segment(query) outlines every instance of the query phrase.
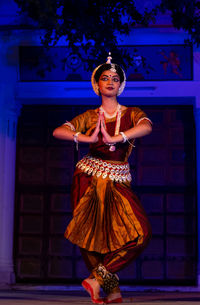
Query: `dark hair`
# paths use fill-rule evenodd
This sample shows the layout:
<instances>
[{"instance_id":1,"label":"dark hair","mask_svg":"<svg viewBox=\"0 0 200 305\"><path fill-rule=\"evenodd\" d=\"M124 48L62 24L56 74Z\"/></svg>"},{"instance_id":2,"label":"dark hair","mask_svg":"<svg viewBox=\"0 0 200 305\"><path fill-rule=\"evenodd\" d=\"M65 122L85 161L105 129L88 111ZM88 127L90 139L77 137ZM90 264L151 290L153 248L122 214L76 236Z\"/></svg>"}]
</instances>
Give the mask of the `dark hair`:
<instances>
[{"instance_id":1,"label":"dark hair","mask_svg":"<svg viewBox=\"0 0 200 305\"><path fill-rule=\"evenodd\" d=\"M119 65L115 64L106 64L107 63L103 64L97 69L97 70L94 76L96 82L98 82L101 75L104 71L109 70L112 68L114 68L116 69L116 73L119 75L120 79L120 83L122 83L124 80L124 74L122 69ZM113 67L112 65L113 65L115 66Z\"/></svg>"}]
</instances>

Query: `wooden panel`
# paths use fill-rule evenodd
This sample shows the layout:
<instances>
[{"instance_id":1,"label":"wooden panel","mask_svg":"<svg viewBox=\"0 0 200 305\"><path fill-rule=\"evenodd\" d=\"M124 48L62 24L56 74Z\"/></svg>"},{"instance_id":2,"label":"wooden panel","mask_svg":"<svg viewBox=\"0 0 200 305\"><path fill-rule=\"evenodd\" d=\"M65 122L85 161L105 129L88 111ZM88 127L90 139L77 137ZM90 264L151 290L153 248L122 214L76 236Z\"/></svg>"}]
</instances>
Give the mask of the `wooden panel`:
<instances>
[{"instance_id":1,"label":"wooden panel","mask_svg":"<svg viewBox=\"0 0 200 305\"><path fill-rule=\"evenodd\" d=\"M152 216L154 215L150 216L149 217L149 218L152 228L153 235L162 235L164 232L164 219L163 215L159 215L155 216L156 215Z\"/></svg>"},{"instance_id":2,"label":"wooden panel","mask_svg":"<svg viewBox=\"0 0 200 305\"><path fill-rule=\"evenodd\" d=\"M69 259L62 259L54 257L49 259L48 272L49 279L50 278L65 278L63 279L71 278L73 277L72 268L72 261Z\"/></svg>"},{"instance_id":3,"label":"wooden panel","mask_svg":"<svg viewBox=\"0 0 200 305\"><path fill-rule=\"evenodd\" d=\"M169 136L168 140L170 144L175 145L184 145L184 130L182 128L178 128L172 127L174 128L170 128L169 132Z\"/></svg>"},{"instance_id":4,"label":"wooden panel","mask_svg":"<svg viewBox=\"0 0 200 305\"><path fill-rule=\"evenodd\" d=\"M43 130L40 126L32 127L25 127L24 125L24 129L23 127L20 132L20 136L19 141L20 139L20 144L33 145L43 145L45 137Z\"/></svg>"},{"instance_id":5,"label":"wooden panel","mask_svg":"<svg viewBox=\"0 0 200 305\"><path fill-rule=\"evenodd\" d=\"M166 143L166 131L163 127L163 126L158 127L158 125L155 125L153 127L153 132L151 134L140 139L140 145L146 145L144 146L149 147L149 145L152 149L152 145L155 148L159 147L162 148ZM138 143L136 149L140 148ZM155 124L155 122L153 123Z\"/></svg>"},{"instance_id":6,"label":"wooden panel","mask_svg":"<svg viewBox=\"0 0 200 305\"><path fill-rule=\"evenodd\" d=\"M142 194L140 198L141 201L144 208L147 213L159 213L157 212L162 213L163 211L163 202L164 198L163 194L153 194L150 193L146 194Z\"/></svg>"},{"instance_id":7,"label":"wooden panel","mask_svg":"<svg viewBox=\"0 0 200 305\"><path fill-rule=\"evenodd\" d=\"M47 183L50 185L70 186L71 185L72 177L72 173L67 172L67 169L62 167L54 167L48 166L46 173L47 179Z\"/></svg>"},{"instance_id":8,"label":"wooden panel","mask_svg":"<svg viewBox=\"0 0 200 305\"><path fill-rule=\"evenodd\" d=\"M171 166L168 172L168 184L177 185L186 185L186 181L187 177L186 176L185 167L183 166Z\"/></svg>"},{"instance_id":9,"label":"wooden panel","mask_svg":"<svg viewBox=\"0 0 200 305\"><path fill-rule=\"evenodd\" d=\"M168 237L167 242L167 255L170 256L185 257L194 256L196 252L196 246L193 238L189 237L182 236L179 236L175 237Z\"/></svg>"},{"instance_id":10,"label":"wooden panel","mask_svg":"<svg viewBox=\"0 0 200 305\"><path fill-rule=\"evenodd\" d=\"M44 149L40 147L36 147L32 146L34 147L21 147L20 151L19 162L25 164L29 163L34 164L42 164L44 160Z\"/></svg>"},{"instance_id":11,"label":"wooden panel","mask_svg":"<svg viewBox=\"0 0 200 305\"><path fill-rule=\"evenodd\" d=\"M179 259L175 260L172 260L167 262L167 277L171 279L174 279L178 280L188 278L186 279L191 279L195 277L196 270L196 265L194 262L187 260L180 261Z\"/></svg>"},{"instance_id":12,"label":"wooden panel","mask_svg":"<svg viewBox=\"0 0 200 305\"><path fill-rule=\"evenodd\" d=\"M71 208L70 203L71 205L70 198L70 194L67 194L53 193L50 198L51 207L51 211L54 212L71 212Z\"/></svg>"},{"instance_id":13,"label":"wooden panel","mask_svg":"<svg viewBox=\"0 0 200 305\"><path fill-rule=\"evenodd\" d=\"M194 234L196 230L196 218L195 216L187 215L189 216L183 215L176 215L172 216L167 216L167 232L171 234L183 234L187 235L190 234Z\"/></svg>"},{"instance_id":14,"label":"wooden panel","mask_svg":"<svg viewBox=\"0 0 200 305\"><path fill-rule=\"evenodd\" d=\"M49 237L49 250L48 250L50 255L59 256L73 256L73 244L69 242L69 241L64 238L60 236Z\"/></svg>"},{"instance_id":15,"label":"wooden panel","mask_svg":"<svg viewBox=\"0 0 200 305\"><path fill-rule=\"evenodd\" d=\"M27 212L25 213L36 212L41 213L43 209L44 203L44 199L43 194L28 193L22 193L20 197L20 206L21 212Z\"/></svg>"},{"instance_id":16,"label":"wooden panel","mask_svg":"<svg viewBox=\"0 0 200 305\"><path fill-rule=\"evenodd\" d=\"M165 251L164 245L164 241L162 237L162 236L160 237L154 237L148 245L147 247L142 254L142 257L158 258L156 259L163 257L164 255L164 249Z\"/></svg>"},{"instance_id":17,"label":"wooden panel","mask_svg":"<svg viewBox=\"0 0 200 305\"><path fill-rule=\"evenodd\" d=\"M30 255L30 254L35 255L40 255L42 251L42 240L41 238L33 237L20 237L19 242L19 250L20 254L27 255L27 254Z\"/></svg>"},{"instance_id":18,"label":"wooden panel","mask_svg":"<svg viewBox=\"0 0 200 305\"><path fill-rule=\"evenodd\" d=\"M146 166L144 165L137 173L137 184L140 185L154 185L152 186L159 185L165 185L166 183L166 168L163 166L154 166L150 165Z\"/></svg>"},{"instance_id":19,"label":"wooden panel","mask_svg":"<svg viewBox=\"0 0 200 305\"><path fill-rule=\"evenodd\" d=\"M195 202L193 194L184 193L174 194L169 194L171 193L167 194L167 208L168 212L178 213L181 212L190 212L194 213L196 208L195 206L196 202Z\"/></svg>"},{"instance_id":20,"label":"wooden panel","mask_svg":"<svg viewBox=\"0 0 200 305\"><path fill-rule=\"evenodd\" d=\"M19 259L17 269L18 273L22 279L25 278L31 278L29 279L36 278L40 278L41 274L40 272L41 270L41 263L40 259L30 258L22 258L24 259Z\"/></svg>"},{"instance_id":21,"label":"wooden panel","mask_svg":"<svg viewBox=\"0 0 200 305\"><path fill-rule=\"evenodd\" d=\"M50 216L50 233L55 234L63 234L65 230L67 225L69 222L71 218L71 216L61 215L57 215L55 214Z\"/></svg>"},{"instance_id":22,"label":"wooden panel","mask_svg":"<svg viewBox=\"0 0 200 305\"><path fill-rule=\"evenodd\" d=\"M142 271L142 278L147 279L162 279L164 274L163 271L163 265L162 261L157 260L155 261L144 261L142 264L141 273Z\"/></svg>"},{"instance_id":23,"label":"wooden panel","mask_svg":"<svg viewBox=\"0 0 200 305\"><path fill-rule=\"evenodd\" d=\"M161 165L167 160L168 156L168 151L164 148L159 148L159 147L152 149L152 147L148 147L144 149L142 149L140 155L142 164L146 164L149 165L149 164L157 166L156 165L162 166Z\"/></svg>"},{"instance_id":24,"label":"wooden panel","mask_svg":"<svg viewBox=\"0 0 200 305\"><path fill-rule=\"evenodd\" d=\"M71 154L72 150L72 145L68 146L65 146L64 150L63 147L49 147L47 150L46 158L47 162L47 166L53 166L58 167L62 166L62 167L67 169L68 171L72 169L74 164L74 154Z\"/></svg>"},{"instance_id":25,"label":"wooden panel","mask_svg":"<svg viewBox=\"0 0 200 305\"><path fill-rule=\"evenodd\" d=\"M21 167L19 170L19 182L23 184L31 184L29 185L36 184L40 184L44 183L44 179L45 175L44 169L42 165L28 164L24 164L26 165L21 165Z\"/></svg>"},{"instance_id":26,"label":"wooden panel","mask_svg":"<svg viewBox=\"0 0 200 305\"><path fill-rule=\"evenodd\" d=\"M43 220L41 215L21 215L20 218L20 233L24 233L35 234L40 233L40 235L43 231Z\"/></svg>"},{"instance_id":27,"label":"wooden panel","mask_svg":"<svg viewBox=\"0 0 200 305\"><path fill-rule=\"evenodd\" d=\"M136 262L132 262L128 267L122 270L118 273L120 280L133 280L137 279L137 269Z\"/></svg>"}]
</instances>

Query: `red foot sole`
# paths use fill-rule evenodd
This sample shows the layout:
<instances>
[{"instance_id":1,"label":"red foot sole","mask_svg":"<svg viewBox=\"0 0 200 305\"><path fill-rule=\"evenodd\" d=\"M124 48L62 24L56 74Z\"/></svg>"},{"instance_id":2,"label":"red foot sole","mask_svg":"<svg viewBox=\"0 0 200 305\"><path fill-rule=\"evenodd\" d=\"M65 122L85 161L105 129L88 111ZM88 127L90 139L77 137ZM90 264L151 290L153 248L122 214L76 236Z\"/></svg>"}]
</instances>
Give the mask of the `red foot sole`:
<instances>
[{"instance_id":1,"label":"red foot sole","mask_svg":"<svg viewBox=\"0 0 200 305\"><path fill-rule=\"evenodd\" d=\"M123 302L122 298L118 298L111 300L107 300L105 297L104 302L106 304L119 303L123 303Z\"/></svg>"},{"instance_id":2,"label":"red foot sole","mask_svg":"<svg viewBox=\"0 0 200 305\"><path fill-rule=\"evenodd\" d=\"M104 301L103 300L98 298L99 299L95 299L94 296L94 294L93 289L89 283L84 280L82 283L83 288L90 294L92 302L95 304L104 304Z\"/></svg>"}]
</instances>

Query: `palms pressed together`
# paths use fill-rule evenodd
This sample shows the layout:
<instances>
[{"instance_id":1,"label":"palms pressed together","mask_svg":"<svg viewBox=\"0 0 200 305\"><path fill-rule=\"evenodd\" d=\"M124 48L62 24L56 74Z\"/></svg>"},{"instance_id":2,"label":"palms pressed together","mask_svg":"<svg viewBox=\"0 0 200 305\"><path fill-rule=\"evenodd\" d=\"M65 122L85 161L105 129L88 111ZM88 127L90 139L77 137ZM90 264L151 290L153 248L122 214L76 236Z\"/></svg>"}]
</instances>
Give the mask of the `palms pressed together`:
<instances>
[{"instance_id":1,"label":"palms pressed together","mask_svg":"<svg viewBox=\"0 0 200 305\"><path fill-rule=\"evenodd\" d=\"M107 144L110 143L108 144L114 143L114 141L113 137L110 136L107 131L105 127L105 122L102 114L100 114L97 122L96 127L94 131L90 137L91 141L91 143L96 143L98 140L98 136L100 132L102 133L103 137L103 142Z\"/></svg>"}]
</instances>

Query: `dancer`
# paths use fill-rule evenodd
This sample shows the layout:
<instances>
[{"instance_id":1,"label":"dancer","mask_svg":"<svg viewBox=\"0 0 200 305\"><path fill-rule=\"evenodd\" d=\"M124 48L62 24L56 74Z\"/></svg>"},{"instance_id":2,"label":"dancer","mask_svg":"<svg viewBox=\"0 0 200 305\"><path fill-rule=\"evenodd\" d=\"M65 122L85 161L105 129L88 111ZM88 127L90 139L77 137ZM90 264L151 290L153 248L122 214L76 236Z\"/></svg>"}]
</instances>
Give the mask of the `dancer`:
<instances>
[{"instance_id":1,"label":"dancer","mask_svg":"<svg viewBox=\"0 0 200 305\"><path fill-rule=\"evenodd\" d=\"M82 285L90 295L93 303L99 304L122 303L122 298L119 286L119 279L116 273L127 265L139 255L148 243L151 237L151 227L144 210L130 186L131 178L129 165L127 161L133 147L134 139L147 135L152 131L151 122L143 111L137 107L126 107L119 104L116 97L121 94L124 89L126 80L125 74L120 66L111 62L111 57L109 53L107 62L97 67L92 74L92 85L96 94L101 96L102 104L97 109L89 110L54 130L53 134L56 138L74 141L77 145L82 142L90 144L88 154L77 163L72 185L72 195L73 217L65 232L65 237L78 246L90 273L89 277L83 281ZM100 299L100 286L104 290L106 297Z\"/></svg>"}]
</instances>

